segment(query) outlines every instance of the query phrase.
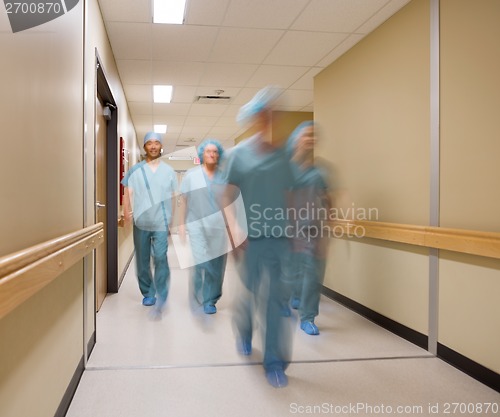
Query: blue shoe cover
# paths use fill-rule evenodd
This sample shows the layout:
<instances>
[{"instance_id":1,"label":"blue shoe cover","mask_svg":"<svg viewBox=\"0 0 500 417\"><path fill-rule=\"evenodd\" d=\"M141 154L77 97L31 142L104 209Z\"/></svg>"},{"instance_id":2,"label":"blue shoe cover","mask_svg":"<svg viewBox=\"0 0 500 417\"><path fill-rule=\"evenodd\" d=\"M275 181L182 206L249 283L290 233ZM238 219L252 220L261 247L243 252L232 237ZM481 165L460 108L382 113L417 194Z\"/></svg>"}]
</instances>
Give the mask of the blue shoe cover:
<instances>
[{"instance_id":1,"label":"blue shoe cover","mask_svg":"<svg viewBox=\"0 0 500 417\"><path fill-rule=\"evenodd\" d=\"M283 305L281 309L281 316L286 317L290 317L291 315L291 311L288 305Z\"/></svg>"},{"instance_id":2,"label":"blue shoe cover","mask_svg":"<svg viewBox=\"0 0 500 417\"><path fill-rule=\"evenodd\" d=\"M145 306L151 306L155 304L156 302L156 298L154 297L144 297L142 303Z\"/></svg>"},{"instance_id":3,"label":"blue shoe cover","mask_svg":"<svg viewBox=\"0 0 500 417\"><path fill-rule=\"evenodd\" d=\"M278 369L274 370L266 371L266 377L270 385L271 385L276 388L282 388L287 386L288 384L288 378L282 369Z\"/></svg>"},{"instance_id":4,"label":"blue shoe cover","mask_svg":"<svg viewBox=\"0 0 500 417\"><path fill-rule=\"evenodd\" d=\"M215 305L210 305L206 304L208 305L204 305L204 310L205 314L213 314L217 312L217 309Z\"/></svg>"},{"instance_id":5,"label":"blue shoe cover","mask_svg":"<svg viewBox=\"0 0 500 417\"><path fill-rule=\"evenodd\" d=\"M290 304L291 304L291 307L296 310L299 308L300 304L300 299L296 297L293 297Z\"/></svg>"},{"instance_id":6,"label":"blue shoe cover","mask_svg":"<svg viewBox=\"0 0 500 417\"><path fill-rule=\"evenodd\" d=\"M319 335L319 330L317 326L311 321L304 321L306 322L302 322L300 326L303 331L309 335Z\"/></svg>"},{"instance_id":7,"label":"blue shoe cover","mask_svg":"<svg viewBox=\"0 0 500 417\"><path fill-rule=\"evenodd\" d=\"M240 354L247 356L251 355L252 351L252 344L250 340L246 340L242 339L243 340L239 340L237 344L237 349Z\"/></svg>"}]
</instances>

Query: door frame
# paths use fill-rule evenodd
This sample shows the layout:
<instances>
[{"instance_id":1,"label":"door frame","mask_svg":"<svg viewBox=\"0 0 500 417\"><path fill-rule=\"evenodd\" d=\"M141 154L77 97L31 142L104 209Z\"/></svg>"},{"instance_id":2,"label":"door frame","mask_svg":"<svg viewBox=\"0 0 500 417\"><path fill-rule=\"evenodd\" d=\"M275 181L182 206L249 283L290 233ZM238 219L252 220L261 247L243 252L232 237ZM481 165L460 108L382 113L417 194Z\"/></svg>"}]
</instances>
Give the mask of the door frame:
<instances>
[{"instance_id":1,"label":"door frame","mask_svg":"<svg viewBox=\"0 0 500 417\"><path fill-rule=\"evenodd\" d=\"M118 156L119 151L117 125L118 127L118 108L110 87L100 57L96 48L95 54L96 58L95 66L96 70L96 88L94 100L100 95L104 102L111 110L110 118L107 123L106 134L106 204L107 208L106 213L106 229L107 279L107 293L117 293L119 288L118 269L118 196L119 189L118 164L119 159ZM96 197L94 196L94 203L96 203ZM94 158L94 165L97 163Z\"/></svg>"}]
</instances>

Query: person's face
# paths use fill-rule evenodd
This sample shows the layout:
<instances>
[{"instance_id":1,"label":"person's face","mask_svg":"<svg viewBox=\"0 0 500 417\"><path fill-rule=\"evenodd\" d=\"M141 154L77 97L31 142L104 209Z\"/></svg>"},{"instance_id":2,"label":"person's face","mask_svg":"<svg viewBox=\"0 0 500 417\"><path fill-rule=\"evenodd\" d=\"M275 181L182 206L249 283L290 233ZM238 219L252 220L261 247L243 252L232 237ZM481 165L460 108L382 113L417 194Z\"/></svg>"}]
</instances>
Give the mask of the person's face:
<instances>
[{"instance_id":1,"label":"person's face","mask_svg":"<svg viewBox=\"0 0 500 417\"><path fill-rule=\"evenodd\" d=\"M314 131L314 126L311 125L304 128L301 132L300 139L299 139L302 146L304 150L312 150L314 147L316 143L316 139Z\"/></svg>"},{"instance_id":2,"label":"person's face","mask_svg":"<svg viewBox=\"0 0 500 417\"><path fill-rule=\"evenodd\" d=\"M205 148L203 154L203 162L204 164L213 165L218 163L219 158L219 154L217 146L213 144L207 144Z\"/></svg>"},{"instance_id":3,"label":"person's face","mask_svg":"<svg viewBox=\"0 0 500 417\"><path fill-rule=\"evenodd\" d=\"M144 146L144 147L146 154L146 158L152 160L159 158L161 156L161 152L162 146L160 142L155 140L149 140Z\"/></svg>"}]
</instances>

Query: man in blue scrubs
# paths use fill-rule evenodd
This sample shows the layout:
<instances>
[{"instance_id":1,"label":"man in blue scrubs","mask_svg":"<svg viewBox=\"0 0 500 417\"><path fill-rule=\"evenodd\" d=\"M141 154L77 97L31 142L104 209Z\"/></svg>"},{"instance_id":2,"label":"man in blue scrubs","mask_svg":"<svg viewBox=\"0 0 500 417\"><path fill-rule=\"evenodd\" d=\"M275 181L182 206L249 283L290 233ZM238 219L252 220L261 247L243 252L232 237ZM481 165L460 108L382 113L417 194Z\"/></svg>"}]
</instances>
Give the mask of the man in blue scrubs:
<instances>
[{"instance_id":1,"label":"man in blue scrubs","mask_svg":"<svg viewBox=\"0 0 500 417\"><path fill-rule=\"evenodd\" d=\"M290 243L286 235L287 221L283 214L287 204L287 193L292 184L289 159L284 149L272 143L272 111L274 103L282 90L274 87L267 87L257 93L254 98L240 109L238 120L241 124L253 126L257 133L239 144L230 151L223 169L229 186L239 187L245 208L248 238L235 252L241 260L240 276L244 287L236 303L234 321L239 352L245 355L251 355L253 330L257 322L261 324L264 358L263 363L267 380L273 386L277 388L286 386L289 382L285 372L291 357L291 325L290 313L286 306L290 291L286 273L286 266L289 261Z\"/></svg>"},{"instance_id":2,"label":"man in blue scrubs","mask_svg":"<svg viewBox=\"0 0 500 417\"><path fill-rule=\"evenodd\" d=\"M156 304L158 298L158 308L163 307L167 298L170 281L170 271L167 258L168 240L168 234L173 214L177 184L177 177L175 171L168 165L159 159L162 152L162 139L160 134L153 132L148 132L144 139L145 160L133 166L127 173L121 183L125 186L124 203L124 215L126 223L133 221L133 236L135 249L136 271L140 290L143 296L142 305L151 306ZM151 270L151 256L154 262L154 271Z\"/></svg>"}]
</instances>

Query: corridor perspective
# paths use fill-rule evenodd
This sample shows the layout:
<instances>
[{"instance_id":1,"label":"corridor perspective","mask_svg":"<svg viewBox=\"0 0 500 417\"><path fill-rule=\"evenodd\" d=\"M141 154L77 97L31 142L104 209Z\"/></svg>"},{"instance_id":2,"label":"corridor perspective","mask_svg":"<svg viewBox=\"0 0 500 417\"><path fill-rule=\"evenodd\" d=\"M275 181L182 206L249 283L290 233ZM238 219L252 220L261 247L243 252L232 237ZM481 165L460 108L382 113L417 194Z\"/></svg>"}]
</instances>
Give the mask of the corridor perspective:
<instances>
[{"instance_id":1,"label":"corridor perspective","mask_svg":"<svg viewBox=\"0 0 500 417\"><path fill-rule=\"evenodd\" d=\"M261 344L257 338L251 357L241 356L237 351L231 321L231 309L239 279L232 262L228 262L223 291L216 315L204 315L202 309L190 309L188 289L190 270L180 268L170 245L169 260L172 271L172 283L166 310L160 320L151 314L153 309L142 305L133 262L131 263L119 293L108 296L97 316L97 341L66 417L195 417L199 416L210 417L281 417L297 415L362 416L384 415L421 416L445 415L454 411L462 415L499 416L500 394L411 343L397 336L335 302L323 296L317 321L321 334L311 337L298 329L294 337L292 364L288 368L289 386L280 390L267 384L262 367ZM297 321L295 310L290 320Z\"/></svg>"},{"instance_id":2,"label":"corridor perspective","mask_svg":"<svg viewBox=\"0 0 500 417\"><path fill-rule=\"evenodd\" d=\"M175 23L157 14L173 0L63 0L55 2L0 2L0 179L0 417L240 417L313 415L500 416L500 0L186 0ZM198 268L199 276L213 278L229 252L223 294L212 315L219 285L203 291L204 311L194 310L189 300L189 271L184 268L188 253L174 246L192 236L192 259L203 266L205 248L216 254L210 267ZM261 279L270 281L264 320L270 332L252 334L247 305L237 301L242 292L234 256L245 248L246 286L256 295ZM294 305L301 296L288 294L288 280L304 279L302 311L292 309L290 318L280 313L286 297ZM169 238L171 285L165 312L159 317L148 304L165 300L167 271L164 252ZM158 286L149 286L149 237L156 232L154 266L161 271ZM140 260L141 293L136 275L136 257ZM285 343L289 324L294 330L291 343Z\"/></svg>"}]
</instances>

